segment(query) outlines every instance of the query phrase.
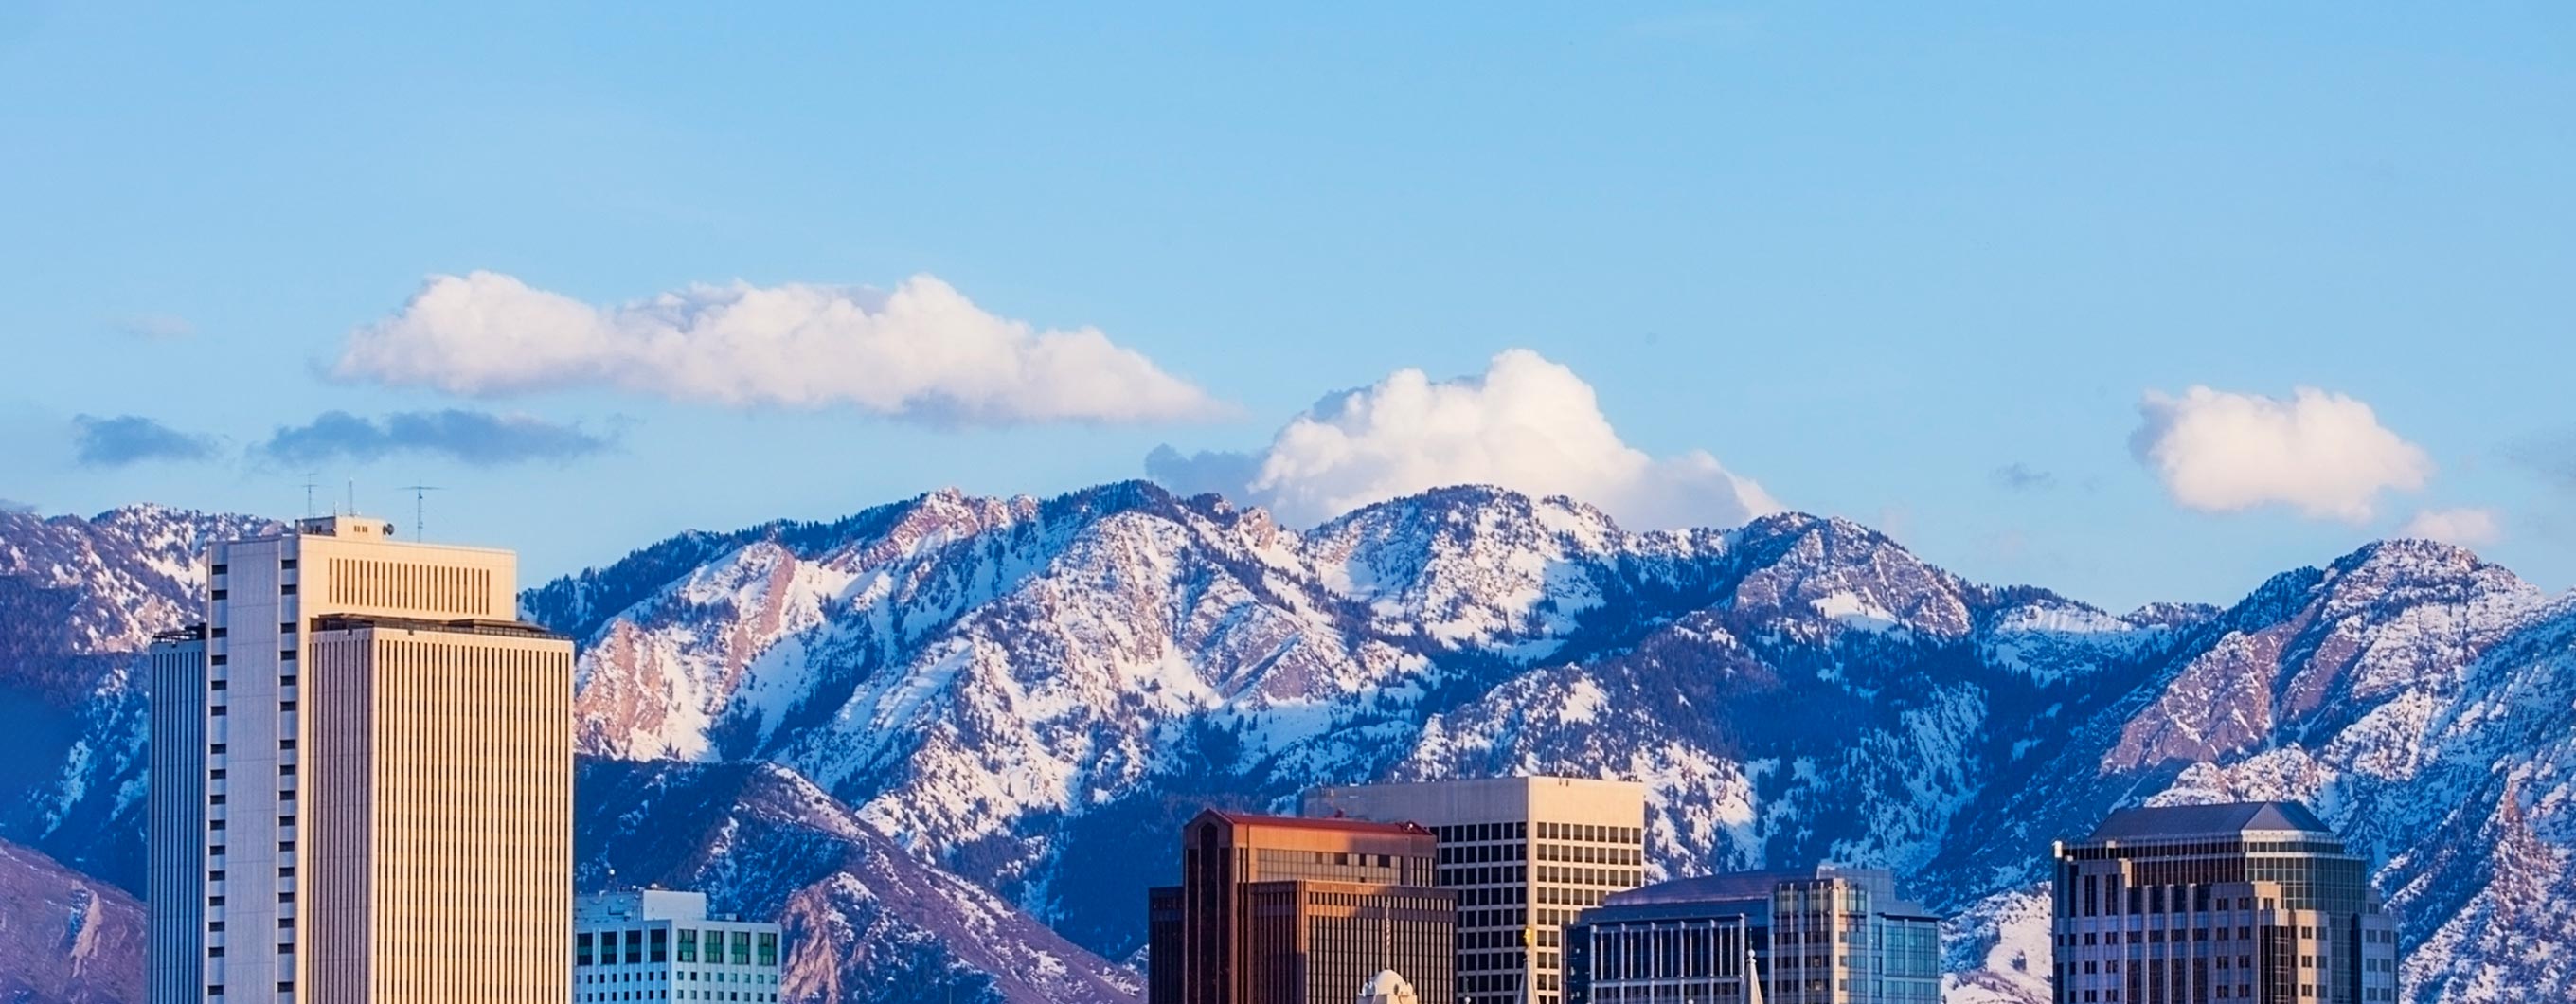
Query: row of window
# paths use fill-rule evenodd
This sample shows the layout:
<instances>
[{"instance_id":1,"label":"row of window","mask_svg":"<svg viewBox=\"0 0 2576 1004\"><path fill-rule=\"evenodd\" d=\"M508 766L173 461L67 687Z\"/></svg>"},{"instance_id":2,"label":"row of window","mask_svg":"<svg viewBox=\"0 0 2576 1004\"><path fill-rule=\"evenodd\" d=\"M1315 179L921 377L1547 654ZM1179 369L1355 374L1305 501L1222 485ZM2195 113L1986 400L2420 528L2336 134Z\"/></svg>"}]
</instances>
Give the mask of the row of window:
<instances>
[{"instance_id":1,"label":"row of window","mask_svg":"<svg viewBox=\"0 0 2576 1004\"><path fill-rule=\"evenodd\" d=\"M672 928L653 928L595 932L576 932L573 955L577 966L620 964L621 946L624 964L665 963L672 959ZM770 967L777 965L778 934L769 932L731 931L729 942L726 931L711 929L704 931L705 961L709 964L725 964L728 944L732 965L753 965L756 953L759 966ZM677 956L680 963L699 962L701 939L698 928L677 928Z\"/></svg>"}]
</instances>

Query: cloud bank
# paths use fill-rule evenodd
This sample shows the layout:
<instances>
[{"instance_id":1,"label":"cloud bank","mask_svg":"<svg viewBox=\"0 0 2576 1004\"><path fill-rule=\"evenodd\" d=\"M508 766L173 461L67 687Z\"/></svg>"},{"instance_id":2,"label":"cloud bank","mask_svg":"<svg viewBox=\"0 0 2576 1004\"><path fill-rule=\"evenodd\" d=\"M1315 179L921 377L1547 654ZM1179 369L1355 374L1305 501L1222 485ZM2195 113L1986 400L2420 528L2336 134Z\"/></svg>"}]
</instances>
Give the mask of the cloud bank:
<instances>
[{"instance_id":1,"label":"cloud bank","mask_svg":"<svg viewBox=\"0 0 2576 1004\"><path fill-rule=\"evenodd\" d=\"M2304 516L2360 524L2372 518L2380 491L2421 489L2434 469L2427 452L2380 425L2371 408L2355 398L2302 387L2288 400L2195 387L2178 397L2150 391L2141 403L2142 424L2131 437L2132 454L2158 476L2178 504L2206 511L2234 511L2270 504L2290 506Z\"/></svg>"},{"instance_id":2,"label":"cloud bank","mask_svg":"<svg viewBox=\"0 0 2576 1004\"><path fill-rule=\"evenodd\" d=\"M2499 519L2493 510L2480 508L2455 508L2419 511L2399 532L2397 536L2434 540L2465 547L2479 547L2491 545L2501 540L2502 533Z\"/></svg>"},{"instance_id":3,"label":"cloud bank","mask_svg":"<svg viewBox=\"0 0 2576 1004\"><path fill-rule=\"evenodd\" d=\"M214 438L184 433L147 417L128 415L103 418L84 414L73 419L75 462L86 467L121 467L147 461L164 460L194 461L211 457L217 449Z\"/></svg>"},{"instance_id":4,"label":"cloud bank","mask_svg":"<svg viewBox=\"0 0 2576 1004\"><path fill-rule=\"evenodd\" d=\"M1146 460L1150 475L1182 492L1212 491L1267 507L1287 523L1311 526L1362 506L1447 485L1478 482L1538 495L1562 494L1594 504L1632 528L1730 526L1781 508L1758 484L1728 471L1703 450L1657 459L1624 443L1600 410L1594 390L1569 369L1524 349L1498 354L1481 376L1436 382L1413 368L1397 372L1371 386L1333 394L1283 426L1266 449L1253 453L1203 453L1186 457L1166 446Z\"/></svg>"},{"instance_id":5,"label":"cloud bank","mask_svg":"<svg viewBox=\"0 0 2576 1004\"><path fill-rule=\"evenodd\" d=\"M1216 417L1227 411L1216 399L1092 328L1043 330L987 312L937 278L916 275L889 291L818 285L696 285L641 301L602 308L530 286L509 275L480 271L463 276L435 275L401 310L351 334L332 372L338 377L490 397L552 389L598 387L734 407L853 407L879 415L951 424L996 425L1060 421L1137 422Z\"/></svg>"},{"instance_id":6,"label":"cloud bank","mask_svg":"<svg viewBox=\"0 0 2576 1004\"><path fill-rule=\"evenodd\" d=\"M377 421L341 411L326 412L304 426L282 427L256 449L259 454L279 461L296 464L371 460L398 454L431 454L482 467L543 460L564 461L599 452L610 444L577 428L522 415L502 415L459 409L392 413Z\"/></svg>"}]
</instances>

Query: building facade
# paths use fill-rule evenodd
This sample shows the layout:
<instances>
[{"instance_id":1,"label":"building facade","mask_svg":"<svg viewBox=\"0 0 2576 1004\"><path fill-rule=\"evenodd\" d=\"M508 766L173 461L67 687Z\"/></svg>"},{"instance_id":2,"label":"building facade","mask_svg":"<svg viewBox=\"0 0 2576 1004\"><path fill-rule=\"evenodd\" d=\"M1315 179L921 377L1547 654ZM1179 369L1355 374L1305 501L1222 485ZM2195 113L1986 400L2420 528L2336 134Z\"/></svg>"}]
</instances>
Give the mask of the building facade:
<instances>
[{"instance_id":1,"label":"building facade","mask_svg":"<svg viewBox=\"0 0 2576 1004\"><path fill-rule=\"evenodd\" d=\"M2378 1004L2396 1000L2397 939L2394 924L2368 886L2369 862L2349 852L2332 830L2303 805L2276 802L2130 809L2114 813L2084 841L2056 844L2053 923L2056 1001L2092 1004Z\"/></svg>"},{"instance_id":2,"label":"building facade","mask_svg":"<svg viewBox=\"0 0 2576 1004\"><path fill-rule=\"evenodd\" d=\"M1342 820L1260 816L1207 810L1182 828L1182 885L1149 891L1149 1004L1347 1004L1391 970L1427 1004L1451 1004L1456 897L1435 886L1437 839L1421 826Z\"/></svg>"},{"instance_id":3,"label":"building facade","mask_svg":"<svg viewBox=\"0 0 2576 1004\"><path fill-rule=\"evenodd\" d=\"M568 1000L569 984L572 647L568 640L515 620L515 557L505 551L396 542L384 521L338 516L301 520L288 532L214 544L205 624L157 639L148 659L153 694L150 874L151 1000L156 1004L404 1004L469 1000Z\"/></svg>"},{"instance_id":4,"label":"building facade","mask_svg":"<svg viewBox=\"0 0 2576 1004\"><path fill-rule=\"evenodd\" d=\"M1563 991L1561 930L1579 911L1602 904L1608 896L1644 883L1645 786L1630 782L1558 777L1511 777L1318 788L1306 794L1300 809L1307 816L1419 822L1440 837L1440 885L1457 892L1459 907L1458 1001L1462 1004L1560 1004Z\"/></svg>"},{"instance_id":5,"label":"building facade","mask_svg":"<svg viewBox=\"0 0 2576 1004\"><path fill-rule=\"evenodd\" d=\"M1583 912L1566 931L1567 1004L1633 1004L1688 1001L1703 1004L1939 1004L1941 983L1938 917L1896 894L1892 874L1883 870L1822 867L1804 871L1739 873L1671 881L1612 896L1605 906Z\"/></svg>"},{"instance_id":6,"label":"building facade","mask_svg":"<svg viewBox=\"0 0 2576 1004\"><path fill-rule=\"evenodd\" d=\"M636 1001L777 1002L780 998L781 930L778 925L710 916L703 893L638 889L589 895L576 900L572 938L572 1004Z\"/></svg>"}]
</instances>

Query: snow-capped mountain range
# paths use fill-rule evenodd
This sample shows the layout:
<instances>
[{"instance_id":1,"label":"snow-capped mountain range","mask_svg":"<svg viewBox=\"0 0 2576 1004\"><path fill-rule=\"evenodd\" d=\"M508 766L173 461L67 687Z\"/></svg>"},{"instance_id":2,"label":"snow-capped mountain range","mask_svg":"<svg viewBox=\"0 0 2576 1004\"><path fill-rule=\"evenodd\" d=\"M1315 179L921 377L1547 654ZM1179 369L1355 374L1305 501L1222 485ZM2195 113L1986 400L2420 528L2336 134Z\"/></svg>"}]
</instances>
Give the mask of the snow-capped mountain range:
<instances>
[{"instance_id":1,"label":"snow-capped mountain range","mask_svg":"<svg viewBox=\"0 0 2576 1004\"><path fill-rule=\"evenodd\" d=\"M673 538L523 595L525 614L579 641L583 880L703 885L725 909L787 915L794 932L789 998L1050 1000L1131 1000L1143 933L1143 889L1177 872L1159 846L1203 804L1281 810L1315 783L1514 772L1597 774L1649 782L1651 877L1820 860L1893 866L1919 898L1956 913L1949 948L1956 1001L2044 1000L2048 950L2040 880L2051 839L2080 835L2112 808L2144 801L2304 798L2378 862L2380 888L2404 918L2406 994L2418 1004L2561 998L2576 992L2576 927L2550 905L2576 892L2566 861L2576 842L2576 600L2551 596L2456 547L2396 540L2276 577L2228 608L2164 604L2116 614L2040 589L1967 583L1859 524L1791 513L1728 530L1630 533L1580 502L1464 486L1391 501L1302 532L1216 498L1121 482L1045 500L936 493L827 523L781 523ZM0 634L0 686L52 695L7 742L28 776L0 819L0 834L139 893L142 699L122 660L142 637L187 617L196 541L251 522L138 507L88 521L0 515L0 600L33 595L100 611L42 644Z\"/></svg>"}]
</instances>

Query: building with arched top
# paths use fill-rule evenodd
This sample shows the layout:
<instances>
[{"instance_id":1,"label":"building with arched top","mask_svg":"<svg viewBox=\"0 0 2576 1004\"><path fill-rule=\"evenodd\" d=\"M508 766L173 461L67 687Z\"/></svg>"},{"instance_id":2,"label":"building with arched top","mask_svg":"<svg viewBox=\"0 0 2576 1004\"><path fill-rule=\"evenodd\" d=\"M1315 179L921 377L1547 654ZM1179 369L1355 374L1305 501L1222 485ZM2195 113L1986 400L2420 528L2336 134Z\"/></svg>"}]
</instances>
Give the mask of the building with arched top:
<instances>
[{"instance_id":1,"label":"building with arched top","mask_svg":"<svg viewBox=\"0 0 2576 1004\"><path fill-rule=\"evenodd\" d=\"M1393 970L1382 970L1361 989L1355 1004L1419 1004L1419 998L1410 982Z\"/></svg>"}]
</instances>

